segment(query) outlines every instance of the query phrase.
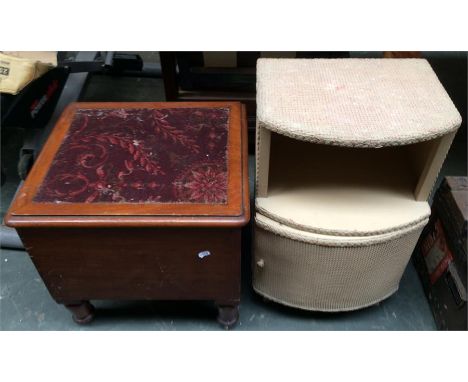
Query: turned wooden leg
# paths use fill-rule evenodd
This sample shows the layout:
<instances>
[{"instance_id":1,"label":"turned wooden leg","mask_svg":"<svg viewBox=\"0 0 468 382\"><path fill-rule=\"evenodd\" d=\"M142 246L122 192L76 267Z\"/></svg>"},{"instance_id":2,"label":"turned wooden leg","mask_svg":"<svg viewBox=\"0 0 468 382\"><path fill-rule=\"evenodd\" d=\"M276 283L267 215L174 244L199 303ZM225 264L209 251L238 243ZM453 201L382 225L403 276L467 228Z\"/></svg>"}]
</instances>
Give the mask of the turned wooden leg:
<instances>
[{"instance_id":1,"label":"turned wooden leg","mask_svg":"<svg viewBox=\"0 0 468 382\"><path fill-rule=\"evenodd\" d=\"M233 327L237 322L239 317L239 313L238 304L227 305L221 304L217 304L218 310L218 315L217 320L225 329L229 329Z\"/></svg>"},{"instance_id":2,"label":"turned wooden leg","mask_svg":"<svg viewBox=\"0 0 468 382\"><path fill-rule=\"evenodd\" d=\"M94 316L94 306L88 301L78 301L80 302L66 303L63 305L72 313L72 317L75 323L80 324L88 324L93 320Z\"/></svg>"}]
</instances>

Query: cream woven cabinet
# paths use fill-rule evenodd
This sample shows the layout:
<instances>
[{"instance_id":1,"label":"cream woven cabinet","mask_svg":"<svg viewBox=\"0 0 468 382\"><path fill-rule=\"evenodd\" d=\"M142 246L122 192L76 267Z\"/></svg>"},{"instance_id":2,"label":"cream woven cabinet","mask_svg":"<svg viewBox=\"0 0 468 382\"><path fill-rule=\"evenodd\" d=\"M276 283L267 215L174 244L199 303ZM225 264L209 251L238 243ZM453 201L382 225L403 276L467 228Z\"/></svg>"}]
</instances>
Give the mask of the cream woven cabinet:
<instances>
[{"instance_id":1,"label":"cream woven cabinet","mask_svg":"<svg viewBox=\"0 0 468 382\"><path fill-rule=\"evenodd\" d=\"M422 59L259 59L257 65L256 205L253 272L253 288L268 299L299 308L322 311L343 311L366 307L386 298L395 292L420 234L430 215L430 207L427 201L440 169L461 121L461 117L427 61Z\"/></svg>"}]
</instances>

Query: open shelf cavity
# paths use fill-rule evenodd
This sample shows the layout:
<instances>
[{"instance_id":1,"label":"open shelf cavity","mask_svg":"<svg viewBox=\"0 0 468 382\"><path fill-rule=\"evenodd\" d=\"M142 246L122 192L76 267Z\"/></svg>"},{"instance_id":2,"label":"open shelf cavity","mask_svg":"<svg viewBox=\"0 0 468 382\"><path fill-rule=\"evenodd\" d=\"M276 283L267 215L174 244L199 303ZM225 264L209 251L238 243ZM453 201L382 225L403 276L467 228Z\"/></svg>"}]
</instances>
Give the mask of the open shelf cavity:
<instances>
[{"instance_id":1,"label":"open shelf cavity","mask_svg":"<svg viewBox=\"0 0 468 382\"><path fill-rule=\"evenodd\" d=\"M256 204L258 212L280 223L306 231L334 235L364 236L390 232L410 226L425 220L430 215L430 208L425 200L418 201L415 197L415 190L419 183L421 170L424 166L424 160L419 160L432 148L431 143L424 142L411 145L376 148L354 148L324 145L296 140L271 132L268 182L266 195L257 195Z\"/></svg>"}]
</instances>

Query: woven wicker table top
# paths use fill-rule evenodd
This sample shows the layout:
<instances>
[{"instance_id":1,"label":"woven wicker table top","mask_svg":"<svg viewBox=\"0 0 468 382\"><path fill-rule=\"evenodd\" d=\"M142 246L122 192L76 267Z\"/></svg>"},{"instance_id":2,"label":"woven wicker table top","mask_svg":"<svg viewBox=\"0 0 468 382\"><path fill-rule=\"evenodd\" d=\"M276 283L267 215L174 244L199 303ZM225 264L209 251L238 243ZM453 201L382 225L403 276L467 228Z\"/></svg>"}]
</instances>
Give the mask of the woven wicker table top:
<instances>
[{"instance_id":1,"label":"woven wicker table top","mask_svg":"<svg viewBox=\"0 0 468 382\"><path fill-rule=\"evenodd\" d=\"M461 123L461 117L439 80L427 61L423 59L260 59L257 63L257 114L259 123L268 129L297 139L333 145L359 147L376 147L402 145L432 139L446 134L457 129Z\"/></svg>"}]
</instances>

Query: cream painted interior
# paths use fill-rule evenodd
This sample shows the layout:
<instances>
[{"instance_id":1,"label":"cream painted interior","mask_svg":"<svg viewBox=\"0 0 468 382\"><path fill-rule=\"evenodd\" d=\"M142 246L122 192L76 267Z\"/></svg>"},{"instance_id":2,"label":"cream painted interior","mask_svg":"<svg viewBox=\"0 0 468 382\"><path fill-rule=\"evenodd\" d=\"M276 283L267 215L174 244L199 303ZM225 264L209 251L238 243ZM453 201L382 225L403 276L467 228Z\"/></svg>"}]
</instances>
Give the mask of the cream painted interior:
<instances>
[{"instance_id":1,"label":"cream painted interior","mask_svg":"<svg viewBox=\"0 0 468 382\"><path fill-rule=\"evenodd\" d=\"M271 139L267 197L257 197L256 202L257 211L279 222L305 231L339 235L373 235L392 231L413 225L426 219L431 212L427 201L415 201L414 192L420 176L417 172L412 153L421 151L413 146L426 144L422 143L411 145L380 148L352 148L324 145L295 140L272 132Z\"/></svg>"}]
</instances>

